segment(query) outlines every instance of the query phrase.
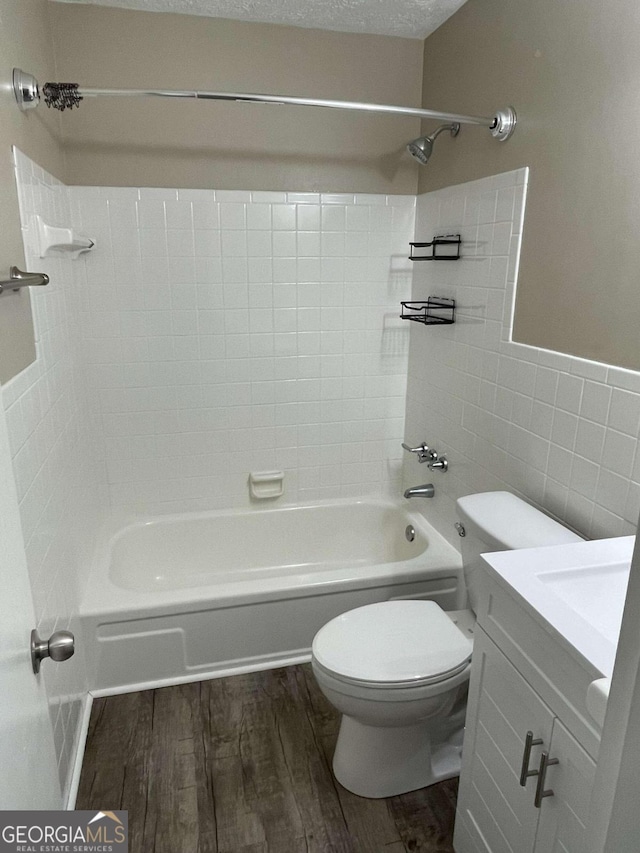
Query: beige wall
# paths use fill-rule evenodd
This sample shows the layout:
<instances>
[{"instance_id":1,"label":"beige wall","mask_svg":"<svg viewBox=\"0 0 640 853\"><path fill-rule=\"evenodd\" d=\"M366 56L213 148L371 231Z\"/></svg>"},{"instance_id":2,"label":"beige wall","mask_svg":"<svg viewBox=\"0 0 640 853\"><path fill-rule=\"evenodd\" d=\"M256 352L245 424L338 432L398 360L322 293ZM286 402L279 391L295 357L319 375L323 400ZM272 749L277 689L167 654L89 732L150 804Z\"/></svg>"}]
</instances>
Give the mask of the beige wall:
<instances>
[{"instance_id":1,"label":"beige wall","mask_svg":"<svg viewBox=\"0 0 640 853\"><path fill-rule=\"evenodd\" d=\"M76 184L167 186L240 189L414 193L417 185L417 167L404 151L404 144L419 132L419 121L405 117L383 117L308 108L242 104L113 99L83 102L80 109L62 116L67 158L67 183ZM186 15L159 14L85 5L51 3L60 78L98 87L141 87L257 91L324 98L385 102L416 106L420 105L423 43L418 40L342 33L230 21Z\"/></svg>"},{"instance_id":2,"label":"beige wall","mask_svg":"<svg viewBox=\"0 0 640 853\"><path fill-rule=\"evenodd\" d=\"M15 103L12 87L12 70L16 65L44 80L49 78L54 68L51 33L48 23L48 3L44 0L0 0L0 133L0 279L8 278L9 267L14 264L24 269L24 257L11 148L14 144L37 162L59 177L63 172L62 153L54 135L59 119L41 110L33 111L29 114L21 114ZM35 354L32 320L28 293L23 291L18 294L11 292L0 295L0 382L5 382L34 360Z\"/></svg>"},{"instance_id":3,"label":"beige wall","mask_svg":"<svg viewBox=\"0 0 640 853\"><path fill-rule=\"evenodd\" d=\"M12 66L17 63L43 80L55 77L98 86L158 86L251 90L415 105L423 89L425 107L487 114L503 104L514 103L520 117L516 135L502 146L484 130L465 127L456 141L441 137L431 164L419 171L421 192L529 164L531 178L514 333L516 340L639 369L640 245L636 229L640 218L640 86L640 55L635 34L640 30L640 7L632 0L621 0L615 14L598 0L568 3L547 0L471 0L426 41L423 84L420 79L423 45L416 40L347 34L32 0L0 0L0 52L5 59L0 90L0 187L5 202L0 209L2 271L23 260L10 155L11 143L69 183L413 193L417 168L404 152L404 143L419 131L414 120L299 108L215 103L110 100L86 101L78 111L59 117L42 108L25 116L16 111L9 86ZM0 297L0 379L6 380L34 357L28 295ZM58 126L65 136L66 169L53 132ZM54 75L50 39L55 39L58 68Z\"/></svg>"},{"instance_id":4,"label":"beige wall","mask_svg":"<svg viewBox=\"0 0 640 853\"><path fill-rule=\"evenodd\" d=\"M455 143L441 136L431 163L420 172L421 192L527 165L531 170L515 325L515 340L640 370L640 82L640 6L635 0L564 2L556 0L470 0L426 41L423 90L425 106L485 114L509 102L518 110L519 125L513 138L501 146L483 130L464 127Z\"/></svg>"}]
</instances>

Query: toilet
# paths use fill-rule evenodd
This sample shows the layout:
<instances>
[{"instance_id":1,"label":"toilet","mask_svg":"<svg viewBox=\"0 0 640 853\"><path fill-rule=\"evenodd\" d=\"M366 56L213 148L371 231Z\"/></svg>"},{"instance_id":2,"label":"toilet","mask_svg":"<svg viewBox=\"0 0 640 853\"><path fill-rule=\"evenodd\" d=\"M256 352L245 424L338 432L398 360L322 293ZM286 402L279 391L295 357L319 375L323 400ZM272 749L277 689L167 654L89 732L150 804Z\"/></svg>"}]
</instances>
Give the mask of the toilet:
<instances>
[{"instance_id":1,"label":"toilet","mask_svg":"<svg viewBox=\"0 0 640 853\"><path fill-rule=\"evenodd\" d=\"M467 691L473 644L472 637L478 600L482 592L481 553L583 541L580 537L508 492L497 491L470 495L457 500L457 514L465 533L461 541L467 610L445 612L436 602L421 600L394 600L358 607L331 620L318 631L312 645L312 668L321 691L342 716L333 763L334 776L348 790L363 797L380 798L402 794L459 775Z\"/></svg>"}]
</instances>

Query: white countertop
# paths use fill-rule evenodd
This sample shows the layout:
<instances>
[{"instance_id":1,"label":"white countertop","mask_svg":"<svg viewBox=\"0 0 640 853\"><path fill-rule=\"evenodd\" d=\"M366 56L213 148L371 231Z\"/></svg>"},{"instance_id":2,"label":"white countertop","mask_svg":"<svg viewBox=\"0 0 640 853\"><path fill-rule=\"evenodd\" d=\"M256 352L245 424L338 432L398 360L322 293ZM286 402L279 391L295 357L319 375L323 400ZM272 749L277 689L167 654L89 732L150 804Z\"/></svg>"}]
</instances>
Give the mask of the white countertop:
<instances>
[{"instance_id":1,"label":"white countertop","mask_svg":"<svg viewBox=\"0 0 640 853\"><path fill-rule=\"evenodd\" d=\"M594 717L603 722L609 683L615 659L635 538L629 536L556 546L490 553L483 555L491 573L523 602L535 619L547 630L551 629L560 641L568 644L604 676L591 684L589 699Z\"/></svg>"},{"instance_id":2,"label":"white countertop","mask_svg":"<svg viewBox=\"0 0 640 853\"><path fill-rule=\"evenodd\" d=\"M607 678L612 674L620 628L635 537L631 536L563 545L492 553L483 556L497 578L504 583L528 605L534 616L547 624Z\"/></svg>"}]
</instances>

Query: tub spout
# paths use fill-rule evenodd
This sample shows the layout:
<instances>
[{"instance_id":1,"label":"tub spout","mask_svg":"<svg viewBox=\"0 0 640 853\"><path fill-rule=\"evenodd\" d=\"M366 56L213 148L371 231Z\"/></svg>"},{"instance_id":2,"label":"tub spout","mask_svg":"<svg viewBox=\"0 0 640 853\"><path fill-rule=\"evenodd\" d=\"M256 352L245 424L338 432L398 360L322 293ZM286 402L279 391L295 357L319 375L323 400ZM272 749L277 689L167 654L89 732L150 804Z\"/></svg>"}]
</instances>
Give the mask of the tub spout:
<instances>
[{"instance_id":1,"label":"tub spout","mask_svg":"<svg viewBox=\"0 0 640 853\"><path fill-rule=\"evenodd\" d=\"M404 497L408 499L416 497L425 498L434 498L434 488L433 484L425 484L409 488L404 493Z\"/></svg>"}]
</instances>

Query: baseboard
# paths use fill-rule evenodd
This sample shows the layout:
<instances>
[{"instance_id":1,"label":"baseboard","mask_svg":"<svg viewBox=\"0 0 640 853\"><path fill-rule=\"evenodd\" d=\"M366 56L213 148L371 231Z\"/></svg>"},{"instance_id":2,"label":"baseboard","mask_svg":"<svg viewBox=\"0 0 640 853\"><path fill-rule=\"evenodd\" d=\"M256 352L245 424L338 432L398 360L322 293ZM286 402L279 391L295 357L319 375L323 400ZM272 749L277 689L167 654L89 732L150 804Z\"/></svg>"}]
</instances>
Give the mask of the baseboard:
<instances>
[{"instance_id":1,"label":"baseboard","mask_svg":"<svg viewBox=\"0 0 640 853\"><path fill-rule=\"evenodd\" d=\"M66 805L66 810L74 810L79 786L86 743L90 719L93 700L93 696L88 692L83 699L83 706L81 722L77 738L76 748Z\"/></svg>"},{"instance_id":2,"label":"baseboard","mask_svg":"<svg viewBox=\"0 0 640 853\"><path fill-rule=\"evenodd\" d=\"M184 675L119 686L96 689L91 690L92 697L99 698L177 685L221 678L254 672L306 663L311 660L311 654L309 650L301 654L287 657L279 657L247 663L222 669L200 671Z\"/></svg>"}]
</instances>

